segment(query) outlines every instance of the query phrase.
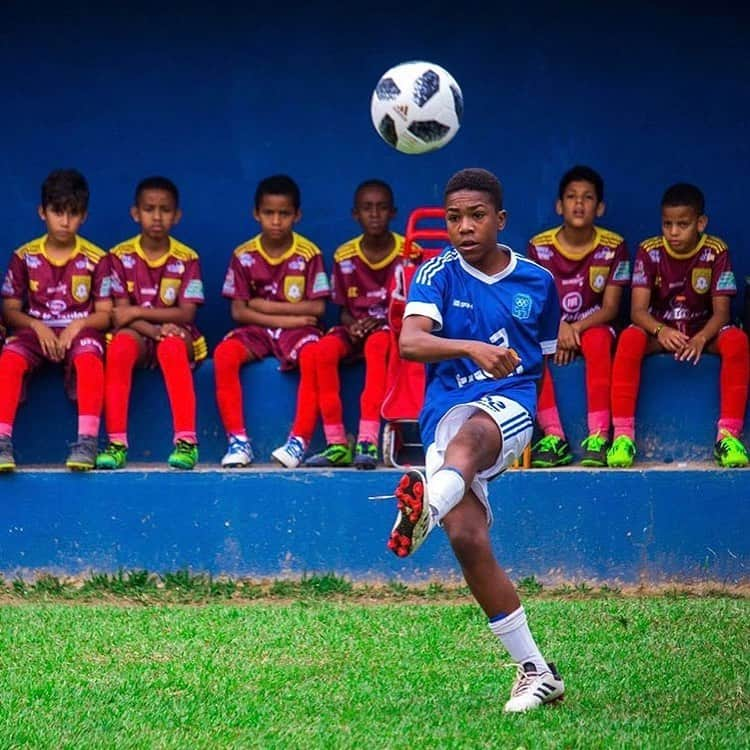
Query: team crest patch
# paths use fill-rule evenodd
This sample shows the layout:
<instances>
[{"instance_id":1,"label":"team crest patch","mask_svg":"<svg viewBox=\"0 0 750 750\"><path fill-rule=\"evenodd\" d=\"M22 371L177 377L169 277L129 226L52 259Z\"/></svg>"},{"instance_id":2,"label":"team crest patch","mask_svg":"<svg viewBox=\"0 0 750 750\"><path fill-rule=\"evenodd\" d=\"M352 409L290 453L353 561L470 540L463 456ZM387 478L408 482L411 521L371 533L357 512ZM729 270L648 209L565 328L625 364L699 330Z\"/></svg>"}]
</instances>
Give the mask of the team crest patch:
<instances>
[{"instance_id":1,"label":"team crest patch","mask_svg":"<svg viewBox=\"0 0 750 750\"><path fill-rule=\"evenodd\" d=\"M693 290L700 294L704 294L709 291L711 284L712 270L707 268L696 268L692 270L692 276L691 278Z\"/></svg>"},{"instance_id":2,"label":"team crest patch","mask_svg":"<svg viewBox=\"0 0 750 750\"><path fill-rule=\"evenodd\" d=\"M160 285L159 295L162 302L167 305L173 305L177 299L178 294L181 284L181 280L172 278L162 278Z\"/></svg>"},{"instance_id":3,"label":"team crest patch","mask_svg":"<svg viewBox=\"0 0 750 750\"><path fill-rule=\"evenodd\" d=\"M512 316L521 320L525 320L530 317L532 306L532 300L530 296L526 294L519 293L519 294L514 295L512 305Z\"/></svg>"},{"instance_id":4,"label":"team crest patch","mask_svg":"<svg viewBox=\"0 0 750 750\"><path fill-rule=\"evenodd\" d=\"M736 291L736 283L734 273L731 271L723 271L720 275L716 285L716 291Z\"/></svg>"},{"instance_id":5,"label":"team crest patch","mask_svg":"<svg viewBox=\"0 0 750 750\"><path fill-rule=\"evenodd\" d=\"M591 266L589 269L589 282L591 289L598 294L604 290L608 276L609 271L609 267L605 266Z\"/></svg>"},{"instance_id":6,"label":"team crest patch","mask_svg":"<svg viewBox=\"0 0 750 750\"><path fill-rule=\"evenodd\" d=\"M300 275L289 275L284 278L284 289L283 291L285 299L291 302L297 302L303 299L305 286L305 277Z\"/></svg>"},{"instance_id":7,"label":"team crest patch","mask_svg":"<svg viewBox=\"0 0 750 750\"><path fill-rule=\"evenodd\" d=\"M80 303L85 302L90 298L91 284L91 276L73 275L71 281L71 291L73 299Z\"/></svg>"}]
</instances>

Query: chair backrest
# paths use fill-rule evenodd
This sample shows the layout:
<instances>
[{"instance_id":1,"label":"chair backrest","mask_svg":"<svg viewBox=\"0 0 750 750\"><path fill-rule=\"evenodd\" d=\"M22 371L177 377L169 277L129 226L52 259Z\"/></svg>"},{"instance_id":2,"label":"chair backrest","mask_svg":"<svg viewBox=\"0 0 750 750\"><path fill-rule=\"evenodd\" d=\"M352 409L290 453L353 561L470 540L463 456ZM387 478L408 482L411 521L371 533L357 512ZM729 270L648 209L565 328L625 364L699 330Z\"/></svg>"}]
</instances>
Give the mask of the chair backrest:
<instances>
[{"instance_id":1,"label":"chair backrest","mask_svg":"<svg viewBox=\"0 0 750 750\"><path fill-rule=\"evenodd\" d=\"M440 253L447 243L448 235L444 227L444 221L445 213L443 207L433 206L415 208L408 217L405 235L404 256L411 259L416 255L421 255L421 260L427 259ZM421 254L415 251L413 246L416 241L421 249Z\"/></svg>"}]
</instances>

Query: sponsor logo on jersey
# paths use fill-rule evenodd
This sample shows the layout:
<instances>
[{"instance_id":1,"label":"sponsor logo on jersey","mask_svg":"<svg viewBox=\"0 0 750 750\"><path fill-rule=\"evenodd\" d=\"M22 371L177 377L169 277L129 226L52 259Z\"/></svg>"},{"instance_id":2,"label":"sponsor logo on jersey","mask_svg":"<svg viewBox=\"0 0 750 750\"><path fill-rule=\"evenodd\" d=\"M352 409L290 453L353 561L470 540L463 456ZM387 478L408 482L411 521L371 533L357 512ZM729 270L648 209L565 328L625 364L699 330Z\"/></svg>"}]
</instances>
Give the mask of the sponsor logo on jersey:
<instances>
[{"instance_id":1,"label":"sponsor logo on jersey","mask_svg":"<svg viewBox=\"0 0 750 750\"><path fill-rule=\"evenodd\" d=\"M56 299L54 300L50 300L47 304L47 308L56 316L61 314L67 309L67 305L65 301L60 299Z\"/></svg>"},{"instance_id":2,"label":"sponsor logo on jersey","mask_svg":"<svg viewBox=\"0 0 750 750\"><path fill-rule=\"evenodd\" d=\"M606 285L608 275L609 271L609 267L605 266L591 266L589 269L589 285L594 292L599 293L603 291Z\"/></svg>"},{"instance_id":3,"label":"sponsor logo on jersey","mask_svg":"<svg viewBox=\"0 0 750 750\"><path fill-rule=\"evenodd\" d=\"M565 295L564 295L561 301L561 307L566 313L573 314L577 312L581 309L583 302L583 295L579 292L571 292Z\"/></svg>"},{"instance_id":4,"label":"sponsor logo on jersey","mask_svg":"<svg viewBox=\"0 0 750 750\"><path fill-rule=\"evenodd\" d=\"M184 273L185 269L184 265L181 261L177 260L168 264L166 268L167 272L173 273L180 274Z\"/></svg>"},{"instance_id":5,"label":"sponsor logo on jersey","mask_svg":"<svg viewBox=\"0 0 750 750\"><path fill-rule=\"evenodd\" d=\"M622 281L626 281L630 279L630 263L627 259L618 263L612 276L612 280L616 282Z\"/></svg>"},{"instance_id":6,"label":"sponsor logo on jersey","mask_svg":"<svg viewBox=\"0 0 750 750\"><path fill-rule=\"evenodd\" d=\"M512 316L521 320L525 320L530 317L532 308L532 299L530 295L523 293L518 293L514 295L512 302Z\"/></svg>"},{"instance_id":7,"label":"sponsor logo on jersey","mask_svg":"<svg viewBox=\"0 0 750 750\"><path fill-rule=\"evenodd\" d=\"M98 296L102 297L106 297L110 296L112 288L112 280L110 276L105 276L101 283Z\"/></svg>"},{"instance_id":8,"label":"sponsor logo on jersey","mask_svg":"<svg viewBox=\"0 0 750 750\"><path fill-rule=\"evenodd\" d=\"M178 294L181 284L181 280L169 278L162 278L159 289L159 296L162 302L167 305L173 305L177 299Z\"/></svg>"},{"instance_id":9,"label":"sponsor logo on jersey","mask_svg":"<svg viewBox=\"0 0 750 750\"><path fill-rule=\"evenodd\" d=\"M242 253L239 257L239 261L241 266L246 267L250 267L254 265L254 256L250 253Z\"/></svg>"},{"instance_id":10,"label":"sponsor logo on jersey","mask_svg":"<svg viewBox=\"0 0 750 750\"><path fill-rule=\"evenodd\" d=\"M136 264L136 260L135 256L130 254L126 254L121 257L121 261L124 268L130 269L134 268Z\"/></svg>"},{"instance_id":11,"label":"sponsor logo on jersey","mask_svg":"<svg viewBox=\"0 0 750 750\"><path fill-rule=\"evenodd\" d=\"M88 265L86 259L79 259L75 264L75 268L80 270L87 269Z\"/></svg>"},{"instance_id":12,"label":"sponsor logo on jersey","mask_svg":"<svg viewBox=\"0 0 750 750\"><path fill-rule=\"evenodd\" d=\"M354 264L352 260L348 259L340 262L339 267L343 274L350 274L354 272Z\"/></svg>"},{"instance_id":13,"label":"sponsor logo on jersey","mask_svg":"<svg viewBox=\"0 0 750 750\"><path fill-rule=\"evenodd\" d=\"M329 283L328 278L325 272L320 272L315 275L313 286L313 293L315 294L323 292L330 291L330 287Z\"/></svg>"},{"instance_id":14,"label":"sponsor logo on jersey","mask_svg":"<svg viewBox=\"0 0 750 750\"><path fill-rule=\"evenodd\" d=\"M473 309L473 305L471 302L455 299L452 302L452 306L458 308Z\"/></svg>"},{"instance_id":15,"label":"sponsor logo on jersey","mask_svg":"<svg viewBox=\"0 0 750 750\"><path fill-rule=\"evenodd\" d=\"M288 262L287 267L291 271L304 271L305 267L305 261L300 258L293 258Z\"/></svg>"},{"instance_id":16,"label":"sponsor logo on jersey","mask_svg":"<svg viewBox=\"0 0 750 750\"><path fill-rule=\"evenodd\" d=\"M593 259L597 260L609 261L615 258L615 251L609 248L606 248L599 250L593 255Z\"/></svg>"},{"instance_id":17,"label":"sponsor logo on jersey","mask_svg":"<svg viewBox=\"0 0 750 750\"><path fill-rule=\"evenodd\" d=\"M204 289L202 280L198 279L192 279L187 285L184 296L186 300L191 300L203 302L204 300Z\"/></svg>"},{"instance_id":18,"label":"sponsor logo on jersey","mask_svg":"<svg viewBox=\"0 0 750 750\"><path fill-rule=\"evenodd\" d=\"M383 300L387 297L387 293L386 289L382 287L374 290L369 290L366 295L367 298L375 298Z\"/></svg>"},{"instance_id":19,"label":"sponsor logo on jersey","mask_svg":"<svg viewBox=\"0 0 750 750\"><path fill-rule=\"evenodd\" d=\"M284 278L284 291L283 291L285 299L291 302L297 302L303 299L304 295L305 281L305 277L301 275L289 275Z\"/></svg>"},{"instance_id":20,"label":"sponsor logo on jersey","mask_svg":"<svg viewBox=\"0 0 750 750\"><path fill-rule=\"evenodd\" d=\"M71 279L71 292L74 299L78 302L85 302L89 299L91 288L91 276L73 275Z\"/></svg>"},{"instance_id":21,"label":"sponsor logo on jersey","mask_svg":"<svg viewBox=\"0 0 750 750\"><path fill-rule=\"evenodd\" d=\"M29 290L34 293L37 293L39 290L39 280L33 279L29 279Z\"/></svg>"},{"instance_id":22,"label":"sponsor logo on jersey","mask_svg":"<svg viewBox=\"0 0 750 750\"><path fill-rule=\"evenodd\" d=\"M234 270L229 269L226 274L222 289L222 293L226 295L234 295L236 290Z\"/></svg>"},{"instance_id":23,"label":"sponsor logo on jersey","mask_svg":"<svg viewBox=\"0 0 750 750\"><path fill-rule=\"evenodd\" d=\"M736 291L736 283L734 273L731 271L723 271L720 275L716 285L716 291Z\"/></svg>"},{"instance_id":24,"label":"sponsor logo on jersey","mask_svg":"<svg viewBox=\"0 0 750 750\"><path fill-rule=\"evenodd\" d=\"M553 256L553 251L549 247L545 246L537 246L536 251L537 255L540 260L550 260Z\"/></svg>"},{"instance_id":25,"label":"sponsor logo on jersey","mask_svg":"<svg viewBox=\"0 0 750 750\"><path fill-rule=\"evenodd\" d=\"M711 283L712 272L711 269L705 268L694 268L692 271L691 281L693 289L700 294L704 294L709 291Z\"/></svg>"},{"instance_id":26,"label":"sponsor logo on jersey","mask_svg":"<svg viewBox=\"0 0 750 750\"><path fill-rule=\"evenodd\" d=\"M561 283L563 287L568 286L575 286L579 287L583 286L583 277L579 275L576 276L562 279Z\"/></svg>"}]
</instances>

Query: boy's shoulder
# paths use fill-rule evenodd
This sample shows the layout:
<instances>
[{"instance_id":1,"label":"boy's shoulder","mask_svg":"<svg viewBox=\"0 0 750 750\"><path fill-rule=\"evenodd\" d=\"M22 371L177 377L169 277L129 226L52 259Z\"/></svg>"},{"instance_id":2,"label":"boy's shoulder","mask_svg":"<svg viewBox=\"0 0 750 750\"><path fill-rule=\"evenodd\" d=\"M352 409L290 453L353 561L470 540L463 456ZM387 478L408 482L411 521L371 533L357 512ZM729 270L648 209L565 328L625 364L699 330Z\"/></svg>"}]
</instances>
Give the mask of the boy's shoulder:
<instances>
[{"instance_id":1,"label":"boy's shoulder","mask_svg":"<svg viewBox=\"0 0 750 750\"><path fill-rule=\"evenodd\" d=\"M322 255L320 248L313 242L303 235L294 232L293 237L292 252L300 255L308 260L318 255ZM256 253L264 255L260 233L240 244L234 249L233 255L239 257L248 254Z\"/></svg>"},{"instance_id":2,"label":"boy's shoulder","mask_svg":"<svg viewBox=\"0 0 750 750\"><path fill-rule=\"evenodd\" d=\"M624 237L613 231L599 226L595 226L595 244L601 247L616 248L624 243ZM539 247L547 247L554 251L559 250L559 246L556 240L556 236L562 227L557 226L545 230L533 236L529 242L529 244Z\"/></svg>"},{"instance_id":3,"label":"boy's shoulder","mask_svg":"<svg viewBox=\"0 0 750 750\"><path fill-rule=\"evenodd\" d=\"M561 226L557 226L542 231L533 236L529 241L529 244L539 247L549 247L552 249L556 249L555 237Z\"/></svg>"},{"instance_id":4,"label":"boy's shoulder","mask_svg":"<svg viewBox=\"0 0 750 750\"><path fill-rule=\"evenodd\" d=\"M624 237L618 233L602 227L596 227L598 245L610 248L617 248L625 242Z\"/></svg>"},{"instance_id":5,"label":"boy's shoulder","mask_svg":"<svg viewBox=\"0 0 750 750\"><path fill-rule=\"evenodd\" d=\"M334 253L334 262L340 262L361 254L361 244L364 234L359 234L338 246ZM392 255L400 256L404 254L405 237L399 233L391 231L391 235L393 236L395 243Z\"/></svg>"},{"instance_id":6,"label":"boy's shoulder","mask_svg":"<svg viewBox=\"0 0 750 750\"><path fill-rule=\"evenodd\" d=\"M723 253L728 252L728 246L720 237L713 235L705 234L704 237L703 247L708 248L718 255Z\"/></svg>"},{"instance_id":7,"label":"boy's shoulder","mask_svg":"<svg viewBox=\"0 0 750 750\"><path fill-rule=\"evenodd\" d=\"M28 255L43 254L44 250L43 243L46 235L44 235L26 242L15 249L13 254L23 259Z\"/></svg>"},{"instance_id":8,"label":"boy's shoulder","mask_svg":"<svg viewBox=\"0 0 750 750\"><path fill-rule=\"evenodd\" d=\"M142 255L139 246L139 240L140 234L122 242L110 249L110 254L119 258L133 254ZM170 236L170 248L169 253L176 258L183 261L195 260L199 257L197 252L190 247Z\"/></svg>"}]
</instances>

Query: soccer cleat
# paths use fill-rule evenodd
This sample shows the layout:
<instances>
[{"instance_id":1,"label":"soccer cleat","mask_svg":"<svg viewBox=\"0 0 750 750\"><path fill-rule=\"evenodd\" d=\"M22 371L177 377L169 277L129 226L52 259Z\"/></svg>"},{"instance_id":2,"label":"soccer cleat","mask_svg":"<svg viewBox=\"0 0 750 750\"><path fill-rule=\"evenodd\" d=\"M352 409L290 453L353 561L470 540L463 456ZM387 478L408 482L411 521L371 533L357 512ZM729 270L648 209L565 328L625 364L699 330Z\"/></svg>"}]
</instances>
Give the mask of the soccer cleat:
<instances>
[{"instance_id":1,"label":"soccer cleat","mask_svg":"<svg viewBox=\"0 0 750 750\"><path fill-rule=\"evenodd\" d=\"M504 712L508 713L528 711L539 707L544 704L562 699L564 692L564 683L553 663L548 663L548 670L538 672L536 666L533 662L527 662L522 665L517 665L517 676L511 692L511 696L504 706Z\"/></svg>"},{"instance_id":2,"label":"soccer cleat","mask_svg":"<svg viewBox=\"0 0 750 750\"><path fill-rule=\"evenodd\" d=\"M596 432L585 439L581 444L584 449L584 454L581 460L581 465L589 467L603 467L607 466L607 453L609 446L609 441L602 436L600 432Z\"/></svg>"},{"instance_id":3,"label":"soccer cleat","mask_svg":"<svg viewBox=\"0 0 750 750\"><path fill-rule=\"evenodd\" d=\"M70 453L66 461L66 467L73 471L87 471L93 469L96 463L98 451L98 441L96 437L90 436L79 436L78 441L72 444Z\"/></svg>"},{"instance_id":4,"label":"soccer cleat","mask_svg":"<svg viewBox=\"0 0 750 750\"><path fill-rule=\"evenodd\" d=\"M720 430L721 439L716 442L714 449L714 456L720 467L727 468L739 468L746 467L750 461L747 450L740 440L726 430Z\"/></svg>"},{"instance_id":5,"label":"soccer cleat","mask_svg":"<svg viewBox=\"0 0 750 750\"><path fill-rule=\"evenodd\" d=\"M630 438L624 435L619 435L613 442L607 452L607 466L614 468L627 468L632 466L637 450L634 441Z\"/></svg>"},{"instance_id":6,"label":"soccer cleat","mask_svg":"<svg viewBox=\"0 0 750 750\"><path fill-rule=\"evenodd\" d=\"M234 436L229 438L229 445L227 450L221 461L222 468L240 468L249 466L254 461L254 455L249 441L245 439Z\"/></svg>"},{"instance_id":7,"label":"soccer cleat","mask_svg":"<svg viewBox=\"0 0 750 750\"><path fill-rule=\"evenodd\" d=\"M109 442L104 451L100 452L96 459L96 469L105 470L113 470L125 468L127 461L127 447L123 444L115 442Z\"/></svg>"},{"instance_id":8,"label":"soccer cleat","mask_svg":"<svg viewBox=\"0 0 750 750\"><path fill-rule=\"evenodd\" d=\"M276 449L272 452L271 457L286 468L297 468L303 460L306 449L305 441L301 438L294 435L290 435L284 445Z\"/></svg>"},{"instance_id":9,"label":"soccer cleat","mask_svg":"<svg viewBox=\"0 0 750 750\"><path fill-rule=\"evenodd\" d=\"M330 467L340 467L351 466L353 458L351 448L348 444L329 444L324 451L314 455L304 461L304 466L321 468Z\"/></svg>"},{"instance_id":10,"label":"soccer cleat","mask_svg":"<svg viewBox=\"0 0 750 750\"><path fill-rule=\"evenodd\" d=\"M10 437L2 436L0 438L0 472L10 472L16 470L16 465L13 452L12 442Z\"/></svg>"},{"instance_id":11,"label":"soccer cleat","mask_svg":"<svg viewBox=\"0 0 750 750\"><path fill-rule=\"evenodd\" d=\"M545 435L532 447L531 460L531 466L535 468L549 468L567 465L573 461L573 456L570 450L569 444L563 439L554 435Z\"/></svg>"},{"instance_id":12,"label":"soccer cleat","mask_svg":"<svg viewBox=\"0 0 750 750\"><path fill-rule=\"evenodd\" d=\"M353 463L355 468L368 470L376 468L378 461L378 452L377 445L371 442L365 441L361 441L356 444Z\"/></svg>"},{"instance_id":13,"label":"soccer cleat","mask_svg":"<svg viewBox=\"0 0 750 750\"><path fill-rule=\"evenodd\" d=\"M184 470L192 470L195 466L198 460L198 445L181 439L176 442L173 452L168 456L168 465L173 468Z\"/></svg>"},{"instance_id":14,"label":"soccer cleat","mask_svg":"<svg viewBox=\"0 0 750 750\"><path fill-rule=\"evenodd\" d=\"M411 555L420 547L435 524L434 524L428 500L426 480L422 473L417 470L412 470L403 475L395 492L397 500L398 514L387 543L388 548L399 557L405 557Z\"/></svg>"}]
</instances>

